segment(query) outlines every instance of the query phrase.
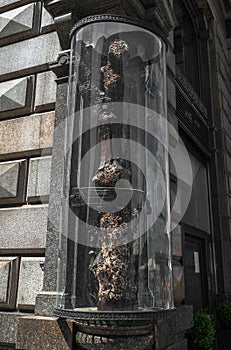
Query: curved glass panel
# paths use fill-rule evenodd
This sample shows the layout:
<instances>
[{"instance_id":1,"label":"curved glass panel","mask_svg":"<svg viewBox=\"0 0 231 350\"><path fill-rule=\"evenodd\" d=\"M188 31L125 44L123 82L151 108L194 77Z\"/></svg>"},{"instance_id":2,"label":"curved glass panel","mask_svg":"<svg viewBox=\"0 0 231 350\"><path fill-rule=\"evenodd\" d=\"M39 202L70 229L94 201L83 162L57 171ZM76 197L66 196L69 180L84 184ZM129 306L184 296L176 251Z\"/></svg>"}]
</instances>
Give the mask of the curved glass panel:
<instances>
[{"instance_id":1,"label":"curved glass panel","mask_svg":"<svg viewBox=\"0 0 231 350\"><path fill-rule=\"evenodd\" d=\"M89 23L74 33L72 39L68 109L69 113L66 125L66 145L62 211L62 225L60 238L58 292L57 308L79 311L144 311L173 308L172 293L170 238L168 147L166 115L166 77L165 44L159 37L145 29L130 24L110 22Z\"/></svg>"}]
</instances>

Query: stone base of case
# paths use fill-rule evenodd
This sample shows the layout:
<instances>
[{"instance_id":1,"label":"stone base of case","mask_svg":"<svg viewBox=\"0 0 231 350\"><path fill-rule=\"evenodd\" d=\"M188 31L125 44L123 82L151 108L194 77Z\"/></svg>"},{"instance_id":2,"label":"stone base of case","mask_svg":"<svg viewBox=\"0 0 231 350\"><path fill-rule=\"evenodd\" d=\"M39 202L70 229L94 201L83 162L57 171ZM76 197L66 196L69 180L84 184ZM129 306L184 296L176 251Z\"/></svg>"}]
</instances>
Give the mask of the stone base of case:
<instances>
[{"instance_id":1,"label":"stone base of case","mask_svg":"<svg viewBox=\"0 0 231 350\"><path fill-rule=\"evenodd\" d=\"M46 317L30 315L19 318L18 321L16 349L31 350L79 350L86 349L93 350L97 349L114 350L137 350L187 350L187 341L185 338L185 333L192 325L192 307L188 306L183 306L176 309L176 312L172 313L168 316L165 315L162 319L157 317L154 321L149 324L136 326L135 324L123 327L104 324L90 325L85 322L81 323L73 320L56 318L57 317Z\"/></svg>"}]
</instances>

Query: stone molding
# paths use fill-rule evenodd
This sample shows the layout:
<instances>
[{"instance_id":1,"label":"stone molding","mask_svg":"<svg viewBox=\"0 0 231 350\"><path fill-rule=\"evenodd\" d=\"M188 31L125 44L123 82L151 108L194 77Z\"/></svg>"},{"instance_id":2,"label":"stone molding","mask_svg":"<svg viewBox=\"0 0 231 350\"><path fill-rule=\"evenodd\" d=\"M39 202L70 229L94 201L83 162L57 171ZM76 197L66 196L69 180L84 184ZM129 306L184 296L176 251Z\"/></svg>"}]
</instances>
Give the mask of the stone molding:
<instances>
[{"instance_id":1,"label":"stone molding","mask_svg":"<svg viewBox=\"0 0 231 350\"><path fill-rule=\"evenodd\" d=\"M0 254L8 254L8 252L17 251L17 253L22 252L34 250L38 250L43 251L45 247L46 242L47 222L47 218L48 210L47 205L40 205L36 206L27 206L7 208L1 208L0 213L1 226L0 237Z\"/></svg>"},{"instance_id":2,"label":"stone molding","mask_svg":"<svg viewBox=\"0 0 231 350\"><path fill-rule=\"evenodd\" d=\"M27 4L32 2L34 0L1 0L0 5L0 13L8 11L17 7L19 7Z\"/></svg>"},{"instance_id":3,"label":"stone molding","mask_svg":"<svg viewBox=\"0 0 231 350\"><path fill-rule=\"evenodd\" d=\"M53 61L56 57L60 50L60 45L57 33L56 32L52 32L46 34L34 37L27 40L21 41L5 46L1 47L0 74L0 82L4 81L25 75L33 74L34 73L44 71L49 69L49 62Z\"/></svg>"},{"instance_id":4,"label":"stone molding","mask_svg":"<svg viewBox=\"0 0 231 350\"><path fill-rule=\"evenodd\" d=\"M0 165L0 205L2 205L23 204L25 200L26 177L27 169L27 161L24 159L16 161L1 162Z\"/></svg>"},{"instance_id":5,"label":"stone molding","mask_svg":"<svg viewBox=\"0 0 231 350\"><path fill-rule=\"evenodd\" d=\"M154 4L156 4L152 8L147 10L147 19L152 22L156 21L161 30L165 32L166 36L167 35L177 26L177 21L174 10L169 0L164 0L160 1L158 0L154 0Z\"/></svg>"},{"instance_id":6,"label":"stone molding","mask_svg":"<svg viewBox=\"0 0 231 350\"><path fill-rule=\"evenodd\" d=\"M27 197L28 203L44 202L49 200L48 199L50 188L50 180L51 162L52 156L43 156L41 157L31 158L29 161L28 182L27 189Z\"/></svg>"},{"instance_id":7,"label":"stone molding","mask_svg":"<svg viewBox=\"0 0 231 350\"><path fill-rule=\"evenodd\" d=\"M0 288L0 309L5 309L12 310L15 308L16 302L17 289L19 272L19 258L17 257L0 257L0 269L1 275Z\"/></svg>"},{"instance_id":8,"label":"stone molding","mask_svg":"<svg viewBox=\"0 0 231 350\"><path fill-rule=\"evenodd\" d=\"M38 2L35 3L31 3L14 9L6 12L0 13L0 46L2 46L21 39L25 39L39 34L41 4Z\"/></svg>"},{"instance_id":9,"label":"stone molding","mask_svg":"<svg viewBox=\"0 0 231 350\"><path fill-rule=\"evenodd\" d=\"M177 79L180 83L182 87L183 87L187 94L187 96L189 96L193 103L195 105L205 118L207 121L207 109L204 105L195 91L185 76L180 72L179 68L176 68L176 75Z\"/></svg>"},{"instance_id":10,"label":"stone molding","mask_svg":"<svg viewBox=\"0 0 231 350\"><path fill-rule=\"evenodd\" d=\"M53 142L54 122L55 116L54 112L48 112L46 113L38 114L34 114L29 116L17 118L6 120L0 122L0 158L1 160L17 159L18 156L23 154L24 157L32 154L36 155L40 154L42 149L49 149L53 146Z\"/></svg>"},{"instance_id":11,"label":"stone molding","mask_svg":"<svg viewBox=\"0 0 231 350\"><path fill-rule=\"evenodd\" d=\"M207 8L208 4L208 1L206 0L195 0L198 5L199 8Z\"/></svg>"},{"instance_id":12,"label":"stone molding","mask_svg":"<svg viewBox=\"0 0 231 350\"><path fill-rule=\"evenodd\" d=\"M154 0L152 6L147 6L140 0L131 0L122 2L118 0L109 0L106 2L102 0L74 1L58 0L56 1L46 0L44 4L46 9L52 16L56 25L56 27L63 50L68 49L70 44L69 37L69 33L73 25L79 20L89 15L110 14L126 15L132 18L142 19L150 23L156 25L167 35L177 24L177 22L173 8L171 4L170 0L161 0L163 1Z\"/></svg>"},{"instance_id":13,"label":"stone molding","mask_svg":"<svg viewBox=\"0 0 231 350\"><path fill-rule=\"evenodd\" d=\"M54 110L55 108L56 96L56 90L55 75L54 73L50 71L46 71L46 72L39 73L38 72L36 81L35 98L35 111L37 112L41 112L49 110Z\"/></svg>"},{"instance_id":14,"label":"stone molding","mask_svg":"<svg viewBox=\"0 0 231 350\"><path fill-rule=\"evenodd\" d=\"M0 83L0 120L13 116L19 116L28 113L32 112L32 99L34 87L34 76L26 77Z\"/></svg>"},{"instance_id":15,"label":"stone molding","mask_svg":"<svg viewBox=\"0 0 231 350\"><path fill-rule=\"evenodd\" d=\"M16 342L17 326L18 319L26 315L25 313L15 312L0 312L0 326L1 342L0 349L15 349L15 347L13 344Z\"/></svg>"},{"instance_id":16,"label":"stone molding","mask_svg":"<svg viewBox=\"0 0 231 350\"><path fill-rule=\"evenodd\" d=\"M20 270L18 284L17 309L22 310L29 310L33 311L34 309L36 295L42 290L43 272L44 257L21 257L20 266Z\"/></svg>"}]
</instances>

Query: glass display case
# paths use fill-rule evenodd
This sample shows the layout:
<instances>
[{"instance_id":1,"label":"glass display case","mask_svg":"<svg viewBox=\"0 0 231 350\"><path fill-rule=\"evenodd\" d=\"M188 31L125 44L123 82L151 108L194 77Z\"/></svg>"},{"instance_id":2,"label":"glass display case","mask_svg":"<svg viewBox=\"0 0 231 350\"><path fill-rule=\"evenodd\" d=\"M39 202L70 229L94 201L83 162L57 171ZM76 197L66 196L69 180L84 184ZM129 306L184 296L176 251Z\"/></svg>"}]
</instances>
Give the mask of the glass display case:
<instances>
[{"instance_id":1,"label":"glass display case","mask_svg":"<svg viewBox=\"0 0 231 350\"><path fill-rule=\"evenodd\" d=\"M68 117L66 121L63 197L61 210L62 222L60 237L58 275L58 288L56 314L84 318L97 313L111 316L119 313L141 314L173 308L170 223L168 148L168 136L166 110L166 44L160 32L148 27L141 21L107 15L89 17L79 22L72 31L68 103Z\"/></svg>"}]
</instances>

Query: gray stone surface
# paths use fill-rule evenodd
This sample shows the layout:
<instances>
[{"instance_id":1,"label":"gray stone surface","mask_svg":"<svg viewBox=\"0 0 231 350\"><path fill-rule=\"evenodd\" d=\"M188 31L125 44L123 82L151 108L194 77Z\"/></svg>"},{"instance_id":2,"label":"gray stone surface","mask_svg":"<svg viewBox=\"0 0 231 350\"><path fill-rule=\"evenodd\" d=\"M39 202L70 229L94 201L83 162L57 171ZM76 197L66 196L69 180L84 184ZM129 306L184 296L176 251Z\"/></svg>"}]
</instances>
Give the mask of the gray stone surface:
<instances>
[{"instance_id":1,"label":"gray stone surface","mask_svg":"<svg viewBox=\"0 0 231 350\"><path fill-rule=\"evenodd\" d=\"M219 87L221 92L225 98L225 99L229 101L230 99L229 84L228 86L229 82L225 81L222 76L222 75L218 73L218 79Z\"/></svg>"},{"instance_id":2,"label":"gray stone surface","mask_svg":"<svg viewBox=\"0 0 231 350\"><path fill-rule=\"evenodd\" d=\"M3 303L6 303L7 301L8 283L10 271L10 261L3 260L3 262L0 258L0 277L1 275L0 284L0 306L2 302Z\"/></svg>"},{"instance_id":3,"label":"gray stone surface","mask_svg":"<svg viewBox=\"0 0 231 350\"><path fill-rule=\"evenodd\" d=\"M172 234L172 254L176 256L182 256L182 239L181 226L179 224L173 229Z\"/></svg>"},{"instance_id":4,"label":"gray stone surface","mask_svg":"<svg viewBox=\"0 0 231 350\"><path fill-rule=\"evenodd\" d=\"M43 274L43 270L44 258L30 257L28 258L21 258L19 278L17 305L19 309L33 309L35 302L36 297L38 293L42 291Z\"/></svg>"},{"instance_id":5,"label":"gray stone surface","mask_svg":"<svg viewBox=\"0 0 231 350\"><path fill-rule=\"evenodd\" d=\"M77 321L77 329L76 338L77 348L84 349L94 349L117 350L149 350L154 349L154 333L153 326L148 324L144 325L138 325L132 324L125 326L95 325L89 325Z\"/></svg>"},{"instance_id":6,"label":"gray stone surface","mask_svg":"<svg viewBox=\"0 0 231 350\"><path fill-rule=\"evenodd\" d=\"M44 316L49 316L53 315L54 308L56 307L57 297L56 291L52 292L41 292L41 293L37 295L36 300L35 311L35 315Z\"/></svg>"},{"instance_id":7,"label":"gray stone surface","mask_svg":"<svg viewBox=\"0 0 231 350\"><path fill-rule=\"evenodd\" d=\"M5 205L9 206L13 204L21 204L25 203L26 188L27 182L27 159L21 159L17 161L0 162L0 206Z\"/></svg>"},{"instance_id":8,"label":"gray stone surface","mask_svg":"<svg viewBox=\"0 0 231 350\"><path fill-rule=\"evenodd\" d=\"M227 166L227 170L231 175L231 157L227 154L225 154L225 157Z\"/></svg>"},{"instance_id":9,"label":"gray stone surface","mask_svg":"<svg viewBox=\"0 0 231 350\"><path fill-rule=\"evenodd\" d=\"M184 305L186 306L181 306L177 308L176 309L175 328L176 333L180 333L185 331L189 329L193 326L193 307L189 305Z\"/></svg>"},{"instance_id":10,"label":"gray stone surface","mask_svg":"<svg viewBox=\"0 0 231 350\"><path fill-rule=\"evenodd\" d=\"M15 7L26 4L27 3L32 1L30 0L1 0L0 5L0 9L2 12L2 8L10 6L12 7L13 6ZM4 12L4 9L3 10Z\"/></svg>"},{"instance_id":11,"label":"gray stone surface","mask_svg":"<svg viewBox=\"0 0 231 350\"><path fill-rule=\"evenodd\" d=\"M173 344L175 339L175 328L174 321L175 321L174 317L169 316L171 317L166 317L158 319L156 323L154 328L155 332L155 348L156 350L163 349L169 345Z\"/></svg>"},{"instance_id":12,"label":"gray stone surface","mask_svg":"<svg viewBox=\"0 0 231 350\"><path fill-rule=\"evenodd\" d=\"M166 349L168 350L188 350L187 341L187 339L185 339L178 341L178 342L171 346Z\"/></svg>"},{"instance_id":13,"label":"gray stone surface","mask_svg":"<svg viewBox=\"0 0 231 350\"><path fill-rule=\"evenodd\" d=\"M231 156L231 138L230 140L231 135L230 133L230 137L227 133L225 136L225 142L227 153L228 151Z\"/></svg>"},{"instance_id":14,"label":"gray stone surface","mask_svg":"<svg viewBox=\"0 0 231 350\"><path fill-rule=\"evenodd\" d=\"M42 13L42 19L41 24L42 32L46 31L50 29L54 26L54 22L53 18L45 8L43 6Z\"/></svg>"},{"instance_id":15,"label":"gray stone surface","mask_svg":"<svg viewBox=\"0 0 231 350\"><path fill-rule=\"evenodd\" d=\"M173 32L170 32L170 35L168 37L168 49L166 53L166 57L168 69L169 68L173 74L175 74L175 62L174 45L174 36Z\"/></svg>"},{"instance_id":16,"label":"gray stone surface","mask_svg":"<svg viewBox=\"0 0 231 350\"><path fill-rule=\"evenodd\" d=\"M163 0L161 1L155 2L155 4L154 8L147 13L147 17L150 18L152 17L157 23L160 28L168 35L170 31L174 29L175 28L177 24L177 20L175 16L175 13L172 6L171 2L167 0Z\"/></svg>"},{"instance_id":17,"label":"gray stone surface","mask_svg":"<svg viewBox=\"0 0 231 350\"><path fill-rule=\"evenodd\" d=\"M19 258L17 257L0 257L0 277L1 275L0 282L0 310L1 308L8 309L15 309L16 302L17 286L18 280L18 276Z\"/></svg>"},{"instance_id":18,"label":"gray stone surface","mask_svg":"<svg viewBox=\"0 0 231 350\"><path fill-rule=\"evenodd\" d=\"M16 110L15 113L17 116L20 114L31 111L32 96L33 86L33 77L27 77L0 83L0 117L7 117L8 113L5 113L12 110Z\"/></svg>"},{"instance_id":19,"label":"gray stone surface","mask_svg":"<svg viewBox=\"0 0 231 350\"><path fill-rule=\"evenodd\" d=\"M0 163L0 198L9 198L16 197L17 195L18 186L19 166L19 161L15 162L6 162Z\"/></svg>"},{"instance_id":20,"label":"gray stone surface","mask_svg":"<svg viewBox=\"0 0 231 350\"><path fill-rule=\"evenodd\" d=\"M170 193L171 195L171 206L173 207L174 204L174 209L171 210L171 216L172 222L180 222L181 218L181 203L179 200L176 204L175 202L177 190L179 194L180 192L182 196L184 194L182 194L184 190L182 182L178 180L178 181L177 185L176 183L171 181Z\"/></svg>"},{"instance_id":21,"label":"gray stone surface","mask_svg":"<svg viewBox=\"0 0 231 350\"><path fill-rule=\"evenodd\" d=\"M40 249L45 247L46 236L47 228L47 205L40 205L38 206L26 206L18 208L8 208L0 209L0 220L1 224L0 237L0 251L17 249L21 251L27 249Z\"/></svg>"},{"instance_id":22,"label":"gray stone surface","mask_svg":"<svg viewBox=\"0 0 231 350\"><path fill-rule=\"evenodd\" d=\"M11 154L21 152L28 152L52 147L53 142L54 120L54 113L50 112L45 114L33 115L26 117L19 118L0 122L0 153L3 158L4 155Z\"/></svg>"},{"instance_id":23,"label":"gray stone surface","mask_svg":"<svg viewBox=\"0 0 231 350\"><path fill-rule=\"evenodd\" d=\"M90 350L92 349L99 350L103 349L108 350L150 350L154 349L153 344L154 346L154 338L152 334L143 335L129 336L123 335L114 337L109 335L102 336L94 335L78 331L76 335L76 341L78 349L86 349Z\"/></svg>"},{"instance_id":24,"label":"gray stone surface","mask_svg":"<svg viewBox=\"0 0 231 350\"><path fill-rule=\"evenodd\" d=\"M228 123L230 124L230 116L231 106L230 101L229 101L224 97L226 96L222 96L222 104L224 111L225 112Z\"/></svg>"},{"instance_id":25,"label":"gray stone surface","mask_svg":"<svg viewBox=\"0 0 231 350\"><path fill-rule=\"evenodd\" d=\"M176 305L178 305L182 303L184 301L185 297L184 275L184 267L179 264L181 263L178 263L178 265L173 266L173 276L174 294L174 301Z\"/></svg>"},{"instance_id":26,"label":"gray stone surface","mask_svg":"<svg viewBox=\"0 0 231 350\"><path fill-rule=\"evenodd\" d=\"M227 185L228 189L228 190L231 194L231 175L227 175L228 187ZM230 198L230 202L231 204L231 200Z\"/></svg>"},{"instance_id":27,"label":"gray stone surface","mask_svg":"<svg viewBox=\"0 0 231 350\"><path fill-rule=\"evenodd\" d=\"M56 98L56 90L55 75L53 72L49 71L49 72L42 73L37 75L36 93L35 98L35 102L36 110L39 110L43 108L47 108L54 107L55 102Z\"/></svg>"},{"instance_id":28,"label":"gray stone surface","mask_svg":"<svg viewBox=\"0 0 231 350\"><path fill-rule=\"evenodd\" d=\"M223 126L227 134L230 135L231 138L231 124L230 119L231 109L230 107L230 111L228 116L224 111L223 116Z\"/></svg>"},{"instance_id":29,"label":"gray stone surface","mask_svg":"<svg viewBox=\"0 0 231 350\"><path fill-rule=\"evenodd\" d=\"M229 202L229 217L231 217L231 198L230 196L228 200ZM231 222L230 224L230 231L231 229Z\"/></svg>"},{"instance_id":30,"label":"gray stone surface","mask_svg":"<svg viewBox=\"0 0 231 350\"><path fill-rule=\"evenodd\" d=\"M51 162L51 158L52 157L48 156L47 157L43 157L35 158L30 159L29 166L28 184L27 191L27 197L37 197L49 195L50 188L50 184Z\"/></svg>"},{"instance_id":31,"label":"gray stone surface","mask_svg":"<svg viewBox=\"0 0 231 350\"><path fill-rule=\"evenodd\" d=\"M13 76L16 73L21 74L25 72L34 72L39 70L37 69L47 68L48 70L49 66L48 63L56 59L60 50L60 45L56 31L51 33L46 34L29 39L25 41L21 41L11 45L5 46L1 48L0 73L0 79L5 80L8 74L12 73Z\"/></svg>"},{"instance_id":32,"label":"gray stone surface","mask_svg":"<svg viewBox=\"0 0 231 350\"><path fill-rule=\"evenodd\" d=\"M33 316L27 315L27 316L20 318L18 324L18 330L16 346L17 349L32 350L69 350L75 348L74 343L75 326L73 321L55 318L56 317L47 317Z\"/></svg>"},{"instance_id":33,"label":"gray stone surface","mask_svg":"<svg viewBox=\"0 0 231 350\"><path fill-rule=\"evenodd\" d=\"M35 4L29 4L24 6L23 6L0 14L0 41L2 40L1 39L12 35L24 32L29 30L33 31L34 14L35 10Z\"/></svg>"},{"instance_id":34,"label":"gray stone surface","mask_svg":"<svg viewBox=\"0 0 231 350\"><path fill-rule=\"evenodd\" d=\"M55 128L54 138L55 142L55 146L52 151L52 162L53 166L51 172L51 191L49 201L49 212L46 251L46 259L44 281L44 291L55 292L57 287L56 283L57 279L57 266L58 258L59 236L60 232L59 228L61 223L60 211L63 185L63 174L64 168L63 164L64 150L64 137L65 133L64 128L64 121L67 114L67 109L66 105L67 97L67 81L60 80L57 89L57 93L56 110L55 114L56 118L56 123L62 127ZM47 309L50 309L49 305ZM45 311L43 308L43 314Z\"/></svg>"},{"instance_id":35,"label":"gray stone surface","mask_svg":"<svg viewBox=\"0 0 231 350\"><path fill-rule=\"evenodd\" d=\"M169 78L167 78L167 91L168 103L171 104L174 109L176 108L176 98L175 85L173 81Z\"/></svg>"},{"instance_id":36,"label":"gray stone surface","mask_svg":"<svg viewBox=\"0 0 231 350\"><path fill-rule=\"evenodd\" d=\"M16 312L18 313L9 312L0 312L0 342L2 343L9 344L13 344L16 342L17 324L19 318L26 315L23 313ZM5 348L5 350L7 349L9 348Z\"/></svg>"}]
</instances>

